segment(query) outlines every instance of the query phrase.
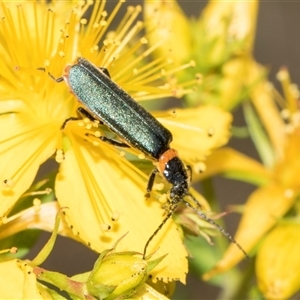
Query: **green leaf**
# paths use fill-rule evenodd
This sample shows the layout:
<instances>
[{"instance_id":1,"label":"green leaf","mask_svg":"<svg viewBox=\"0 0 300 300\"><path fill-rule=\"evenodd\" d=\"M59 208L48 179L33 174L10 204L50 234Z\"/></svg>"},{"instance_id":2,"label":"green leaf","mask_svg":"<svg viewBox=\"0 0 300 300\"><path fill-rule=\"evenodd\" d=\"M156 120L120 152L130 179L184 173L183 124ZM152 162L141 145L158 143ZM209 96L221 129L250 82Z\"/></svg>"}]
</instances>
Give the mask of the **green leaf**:
<instances>
[{"instance_id":1,"label":"green leaf","mask_svg":"<svg viewBox=\"0 0 300 300\"><path fill-rule=\"evenodd\" d=\"M51 252L53 248L57 237L60 221L60 213L62 213L63 209L61 209L57 214L55 220L55 222L52 234L51 234L50 238L44 246L42 250L38 253L36 257L32 260L31 265L36 266L37 266L43 263L49 255Z\"/></svg>"},{"instance_id":2,"label":"green leaf","mask_svg":"<svg viewBox=\"0 0 300 300\"><path fill-rule=\"evenodd\" d=\"M262 126L258 117L253 108L249 102L243 104L245 118L247 123L250 135L264 165L268 167L272 167L275 162L275 155L272 146L268 137L265 131Z\"/></svg>"}]
</instances>

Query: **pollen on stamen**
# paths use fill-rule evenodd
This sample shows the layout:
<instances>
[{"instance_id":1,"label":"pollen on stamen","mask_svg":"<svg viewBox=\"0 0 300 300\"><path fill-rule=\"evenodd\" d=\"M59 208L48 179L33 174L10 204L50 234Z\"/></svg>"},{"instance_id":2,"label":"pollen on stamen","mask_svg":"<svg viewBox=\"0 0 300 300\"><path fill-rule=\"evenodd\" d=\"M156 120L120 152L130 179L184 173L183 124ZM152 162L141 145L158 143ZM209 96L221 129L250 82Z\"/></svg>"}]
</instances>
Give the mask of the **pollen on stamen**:
<instances>
[{"instance_id":1,"label":"pollen on stamen","mask_svg":"<svg viewBox=\"0 0 300 300\"><path fill-rule=\"evenodd\" d=\"M94 120L93 123L93 127L97 127L96 128L99 126L100 122L99 120Z\"/></svg>"},{"instance_id":2,"label":"pollen on stamen","mask_svg":"<svg viewBox=\"0 0 300 300\"><path fill-rule=\"evenodd\" d=\"M49 60L45 60L44 62L44 66L47 67L51 66L50 65L50 61Z\"/></svg>"},{"instance_id":3,"label":"pollen on stamen","mask_svg":"<svg viewBox=\"0 0 300 300\"><path fill-rule=\"evenodd\" d=\"M12 248L0 250L0 254L8 253L9 252L13 254L17 252L13 252L14 250L12 249L18 249L16 247L12 247Z\"/></svg>"},{"instance_id":4,"label":"pollen on stamen","mask_svg":"<svg viewBox=\"0 0 300 300\"><path fill-rule=\"evenodd\" d=\"M157 191L159 191L163 190L164 186L164 183L156 183L155 185L154 183L153 189Z\"/></svg>"},{"instance_id":5,"label":"pollen on stamen","mask_svg":"<svg viewBox=\"0 0 300 300\"><path fill-rule=\"evenodd\" d=\"M52 189L50 188L46 188L45 190L33 191L26 193L25 193L21 196L22 198L30 196L42 195L46 195L44 194L49 195L52 191Z\"/></svg>"},{"instance_id":6,"label":"pollen on stamen","mask_svg":"<svg viewBox=\"0 0 300 300\"><path fill-rule=\"evenodd\" d=\"M206 170L206 166L205 163L201 162L197 162L194 166L194 168L193 168L196 174L197 173L202 173Z\"/></svg>"},{"instance_id":7,"label":"pollen on stamen","mask_svg":"<svg viewBox=\"0 0 300 300\"><path fill-rule=\"evenodd\" d=\"M113 211L112 213L111 220L114 221L118 221L120 217L120 212L118 211Z\"/></svg>"},{"instance_id":8,"label":"pollen on stamen","mask_svg":"<svg viewBox=\"0 0 300 300\"><path fill-rule=\"evenodd\" d=\"M108 224L102 223L104 224L100 224L100 229L105 232L109 231L110 229L111 231L111 226Z\"/></svg>"},{"instance_id":9,"label":"pollen on stamen","mask_svg":"<svg viewBox=\"0 0 300 300\"><path fill-rule=\"evenodd\" d=\"M285 108L286 109L282 109L280 113L280 114L283 120L289 120L291 116L290 112L289 110Z\"/></svg>"},{"instance_id":10,"label":"pollen on stamen","mask_svg":"<svg viewBox=\"0 0 300 300\"><path fill-rule=\"evenodd\" d=\"M171 92L172 96L178 98L182 97L183 94L181 90L177 88L174 88Z\"/></svg>"},{"instance_id":11,"label":"pollen on stamen","mask_svg":"<svg viewBox=\"0 0 300 300\"><path fill-rule=\"evenodd\" d=\"M290 189L286 189L284 192L284 196L287 198L292 198L293 197L295 193L294 194L294 190Z\"/></svg>"},{"instance_id":12,"label":"pollen on stamen","mask_svg":"<svg viewBox=\"0 0 300 300\"><path fill-rule=\"evenodd\" d=\"M148 43L148 40L144 37L143 36L140 40L141 44L145 44L144 45Z\"/></svg>"},{"instance_id":13,"label":"pollen on stamen","mask_svg":"<svg viewBox=\"0 0 300 300\"><path fill-rule=\"evenodd\" d=\"M94 45L91 49L92 53L94 53L98 52L99 48L99 46L98 45Z\"/></svg>"},{"instance_id":14,"label":"pollen on stamen","mask_svg":"<svg viewBox=\"0 0 300 300\"><path fill-rule=\"evenodd\" d=\"M102 22L99 23L97 22L93 24L92 28L94 29L98 29L101 23Z\"/></svg>"},{"instance_id":15,"label":"pollen on stamen","mask_svg":"<svg viewBox=\"0 0 300 300\"><path fill-rule=\"evenodd\" d=\"M158 200L161 204L163 204L167 203L168 199L168 197L166 193L165 193L161 195Z\"/></svg>"},{"instance_id":16,"label":"pollen on stamen","mask_svg":"<svg viewBox=\"0 0 300 300\"><path fill-rule=\"evenodd\" d=\"M101 20L99 24L101 27L105 27L107 25L107 21L103 20Z\"/></svg>"},{"instance_id":17,"label":"pollen on stamen","mask_svg":"<svg viewBox=\"0 0 300 300\"><path fill-rule=\"evenodd\" d=\"M89 130L92 128L92 124L90 123L88 125L87 123L85 127L88 131Z\"/></svg>"},{"instance_id":18,"label":"pollen on stamen","mask_svg":"<svg viewBox=\"0 0 300 300\"><path fill-rule=\"evenodd\" d=\"M99 131L95 131L94 134L95 137L98 138L101 136L101 132Z\"/></svg>"},{"instance_id":19,"label":"pollen on stamen","mask_svg":"<svg viewBox=\"0 0 300 300\"><path fill-rule=\"evenodd\" d=\"M207 133L209 137L212 137L214 135L215 131L213 127L209 127L207 130Z\"/></svg>"},{"instance_id":20,"label":"pollen on stamen","mask_svg":"<svg viewBox=\"0 0 300 300\"><path fill-rule=\"evenodd\" d=\"M18 248L17 247L13 247L9 249L11 250L9 252L12 254L16 254L18 252Z\"/></svg>"},{"instance_id":21,"label":"pollen on stamen","mask_svg":"<svg viewBox=\"0 0 300 300\"><path fill-rule=\"evenodd\" d=\"M190 67L195 68L196 66L196 62L193 60L192 59L189 63Z\"/></svg>"},{"instance_id":22,"label":"pollen on stamen","mask_svg":"<svg viewBox=\"0 0 300 300\"><path fill-rule=\"evenodd\" d=\"M288 78L288 74L285 68L283 68L276 74L276 78L280 81L286 80Z\"/></svg>"},{"instance_id":23,"label":"pollen on stamen","mask_svg":"<svg viewBox=\"0 0 300 300\"><path fill-rule=\"evenodd\" d=\"M176 117L177 115L177 111L176 110L172 110L170 113L171 117Z\"/></svg>"},{"instance_id":24,"label":"pollen on stamen","mask_svg":"<svg viewBox=\"0 0 300 300\"><path fill-rule=\"evenodd\" d=\"M166 73L165 69L161 69L161 70L160 72L163 77L164 75L165 77Z\"/></svg>"},{"instance_id":25,"label":"pollen on stamen","mask_svg":"<svg viewBox=\"0 0 300 300\"><path fill-rule=\"evenodd\" d=\"M3 186L4 188L8 188L8 189L14 186L14 181L11 179L6 179L4 180L3 181Z\"/></svg>"},{"instance_id":26,"label":"pollen on stamen","mask_svg":"<svg viewBox=\"0 0 300 300\"><path fill-rule=\"evenodd\" d=\"M92 145L93 143L93 146L97 147L101 144L97 141L93 141Z\"/></svg>"},{"instance_id":27,"label":"pollen on stamen","mask_svg":"<svg viewBox=\"0 0 300 300\"><path fill-rule=\"evenodd\" d=\"M196 82L197 84L201 84L203 81L203 75L201 73L197 73L195 76Z\"/></svg>"},{"instance_id":28,"label":"pollen on stamen","mask_svg":"<svg viewBox=\"0 0 300 300\"><path fill-rule=\"evenodd\" d=\"M82 25L86 25L87 23L87 19L84 18L80 20L80 22Z\"/></svg>"},{"instance_id":29,"label":"pollen on stamen","mask_svg":"<svg viewBox=\"0 0 300 300\"><path fill-rule=\"evenodd\" d=\"M57 163L61 163L63 162L65 157L64 156L64 151L62 149L58 149L56 152L55 160Z\"/></svg>"},{"instance_id":30,"label":"pollen on stamen","mask_svg":"<svg viewBox=\"0 0 300 300\"><path fill-rule=\"evenodd\" d=\"M127 154L123 151L119 151L121 152L119 154L121 158L124 158L126 155Z\"/></svg>"},{"instance_id":31,"label":"pollen on stamen","mask_svg":"<svg viewBox=\"0 0 300 300\"><path fill-rule=\"evenodd\" d=\"M145 154L142 153L138 155L138 158L142 160L145 159Z\"/></svg>"},{"instance_id":32,"label":"pollen on stamen","mask_svg":"<svg viewBox=\"0 0 300 300\"><path fill-rule=\"evenodd\" d=\"M33 206L34 210L36 213L40 212L41 208L41 200L37 198L36 197L33 201Z\"/></svg>"},{"instance_id":33,"label":"pollen on stamen","mask_svg":"<svg viewBox=\"0 0 300 300\"><path fill-rule=\"evenodd\" d=\"M65 58L65 53L63 51L59 51L58 54L59 56L63 58L64 56Z\"/></svg>"},{"instance_id":34,"label":"pollen on stamen","mask_svg":"<svg viewBox=\"0 0 300 300\"><path fill-rule=\"evenodd\" d=\"M7 216L3 216L1 219L0 225L1 224L5 224L9 221L8 220Z\"/></svg>"},{"instance_id":35,"label":"pollen on stamen","mask_svg":"<svg viewBox=\"0 0 300 300\"><path fill-rule=\"evenodd\" d=\"M46 188L45 190L45 194L49 195L52 191L52 189L50 188Z\"/></svg>"}]
</instances>

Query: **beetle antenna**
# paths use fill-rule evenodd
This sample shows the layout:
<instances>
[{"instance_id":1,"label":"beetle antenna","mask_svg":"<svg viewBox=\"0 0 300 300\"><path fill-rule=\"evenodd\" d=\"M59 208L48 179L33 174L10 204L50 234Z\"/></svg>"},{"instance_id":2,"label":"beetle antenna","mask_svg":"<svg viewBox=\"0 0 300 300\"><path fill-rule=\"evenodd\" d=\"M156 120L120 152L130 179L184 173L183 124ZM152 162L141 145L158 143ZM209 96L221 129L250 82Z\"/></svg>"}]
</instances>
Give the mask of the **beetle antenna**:
<instances>
[{"instance_id":1,"label":"beetle antenna","mask_svg":"<svg viewBox=\"0 0 300 300\"><path fill-rule=\"evenodd\" d=\"M215 227L226 237L233 243L242 251L246 258L250 258L249 257L247 253L242 247L234 238L231 234L226 231L223 227L210 218L205 214L198 209L194 207L188 202L184 200L183 200L185 204L188 208L190 208L200 217ZM198 208L200 205L196 199L190 194L189 195L194 202L195 202Z\"/></svg>"},{"instance_id":2,"label":"beetle antenna","mask_svg":"<svg viewBox=\"0 0 300 300\"><path fill-rule=\"evenodd\" d=\"M46 71L46 68L42 67L37 68L38 71L42 71L47 73L50 78L56 82L59 83L65 80L64 79L62 76L57 78L49 72Z\"/></svg>"},{"instance_id":3,"label":"beetle antenna","mask_svg":"<svg viewBox=\"0 0 300 300\"><path fill-rule=\"evenodd\" d=\"M175 202L169 209L169 211L166 217L165 218L154 232L150 237L145 245L143 253L143 259L145 259L147 249L150 243L157 234L168 220L170 219L177 207L179 203L180 202Z\"/></svg>"}]
</instances>

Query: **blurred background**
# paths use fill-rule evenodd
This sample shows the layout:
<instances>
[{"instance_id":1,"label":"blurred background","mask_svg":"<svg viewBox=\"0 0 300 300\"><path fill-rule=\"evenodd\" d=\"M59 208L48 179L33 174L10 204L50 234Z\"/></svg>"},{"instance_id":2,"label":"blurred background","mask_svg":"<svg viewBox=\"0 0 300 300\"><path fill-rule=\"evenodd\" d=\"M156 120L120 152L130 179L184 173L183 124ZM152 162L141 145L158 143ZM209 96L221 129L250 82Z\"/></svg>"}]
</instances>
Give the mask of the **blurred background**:
<instances>
[{"instance_id":1,"label":"blurred background","mask_svg":"<svg viewBox=\"0 0 300 300\"><path fill-rule=\"evenodd\" d=\"M256 36L254 50L254 58L261 64L268 67L270 74L269 78L275 85L280 90L279 86L276 80L276 74L280 67L284 66L288 68L292 81L296 84L300 82L300 57L299 53L300 45L299 23L300 1L260 1L260 6L258 15ZM97 257L97 255L84 246L76 243L68 239L59 237L56 245L52 253L43 266L48 269L62 272L70 276L74 274L87 271L91 269ZM214 180L218 197L221 202L222 210L225 210L228 204L239 204L244 203L248 196L254 188L250 185L236 181L228 180L219 177ZM219 289L212 286L189 274L187 286L177 284L176 292L171 299L218 299ZM177 0L182 8L188 16L193 16L198 17L207 2L198 0L190 1ZM246 139L237 139L233 138L230 142L230 146L252 157L259 159L255 149L250 140ZM225 217L226 229L233 235L238 225L239 215L231 214ZM49 238L49 233L43 233L38 243L28 257L33 258ZM234 126L242 126L245 124L240 110L234 112ZM107 10L109 11L115 5L116 1L108 1ZM142 4L142 1L127 1L126 5L133 5ZM40 176L44 170L52 167L51 163L41 167Z\"/></svg>"}]
</instances>

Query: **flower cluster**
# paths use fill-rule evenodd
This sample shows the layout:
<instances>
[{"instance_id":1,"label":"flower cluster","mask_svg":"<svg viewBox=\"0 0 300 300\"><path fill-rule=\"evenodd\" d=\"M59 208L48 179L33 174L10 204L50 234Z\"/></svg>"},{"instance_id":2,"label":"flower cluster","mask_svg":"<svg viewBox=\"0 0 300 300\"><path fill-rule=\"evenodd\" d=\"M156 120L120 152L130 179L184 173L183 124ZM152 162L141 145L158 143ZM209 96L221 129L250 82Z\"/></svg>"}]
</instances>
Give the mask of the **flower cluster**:
<instances>
[{"instance_id":1,"label":"flower cluster","mask_svg":"<svg viewBox=\"0 0 300 300\"><path fill-rule=\"evenodd\" d=\"M141 34L145 24L137 19L141 11L141 6L129 6L122 17L123 1L119 1L109 14L105 9L105 1L88 2L80 1L47 3L38 1L12 2L1 1L0 51L3 58L0 62L1 76L0 101L0 125L2 129L0 140L1 163L0 174L2 183L0 193L1 238L9 244L20 231L35 228L51 231L54 218L60 207L66 207L63 226L59 229L60 233L83 243L99 253L112 248L118 239L127 234L120 246L121 251L137 251L142 254L146 242L163 220L164 211L161 202L167 189L161 185L155 186L151 199L146 202L144 198L148 175L139 166L152 169L147 160L133 149L126 151L100 141L98 136L111 134L106 126L88 119L64 122L75 117L79 104L66 85L52 80L62 76L66 65L74 63L77 57L83 57L97 66L108 69L112 80L127 92L137 101L165 98L171 96L181 97L195 89L198 79L180 81L176 79L176 73L194 66L192 61L178 67L167 55L151 61L151 54L161 45L160 41L148 47L148 39ZM173 146L181 152L181 157L188 163L197 164L215 148L227 142L231 115L215 107L199 107L194 109L182 109L153 113L161 123L173 132ZM150 243L147 254L153 253L156 259L168 254L151 273L153 281L162 280L166 282L177 280L184 282L187 271L187 253L175 223L171 219ZM44 181L33 184L40 166L46 161L53 158L59 165ZM206 114L217 114L218 124L211 123ZM203 208L210 209L205 200L201 200ZM116 29L112 24L115 19L120 20ZM191 137L188 146L182 136ZM199 152L201 142L205 145ZM215 134L211 137L212 129Z\"/></svg>"},{"instance_id":2,"label":"flower cluster","mask_svg":"<svg viewBox=\"0 0 300 300\"><path fill-rule=\"evenodd\" d=\"M300 290L299 259L297 253L299 236L298 205L300 186L297 176L300 169L299 151L300 143L299 90L291 82L287 69L279 70L278 77L284 92L283 98L267 80L266 69L254 60L252 52L258 1L210 1L198 19L186 17L177 1L144 1L144 7L127 5L121 0L108 10L106 1L0 1L0 177L0 296L8 298L56 299L62 296L42 283L46 282L63 290L73 299L167 299L173 292L175 281L186 282L189 254L193 255L192 270L206 281L218 274L227 280L215 280L228 299L252 297L271 299L287 299ZM157 162L132 147L122 148L102 140L108 139L123 142L102 120L77 116L80 103L62 80L67 66L76 64L78 58L84 58L102 70L107 69L111 80L149 111L173 136L171 145L190 169L188 180L202 183L204 197L191 187L185 200L188 207L179 206L171 218L169 185L157 177L150 198L145 197L149 175ZM242 205L231 209L243 214L234 239L213 221L226 213L214 214L206 198L212 201L213 210L218 210L210 178L218 173L259 186ZM91 271L70 277L52 270L45 270L41 265L53 248L57 234L69 237L100 254ZM243 109L249 134L261 158L259 162L225 145L231 136L232 110L240 105ZM34 243L37 236L28 229L53 231L51 238L36 258L30 261L24 258ZM247 272L241 272L236 266L244 257L243 248L251 257L256 257L255 268L250 261ZM229 247L217 237L213 248L211 237L217 234L216 227L232 241ZM257 286L249 281L247 290L239 287L242 275L257 279ZM52 169L41 179L40 171L50 160ZM231 269L229 275L221 274ZM168 103L170 97L177 99ZM144 254L145 245L149 246Z\"/></svg>"}]
</instances>

